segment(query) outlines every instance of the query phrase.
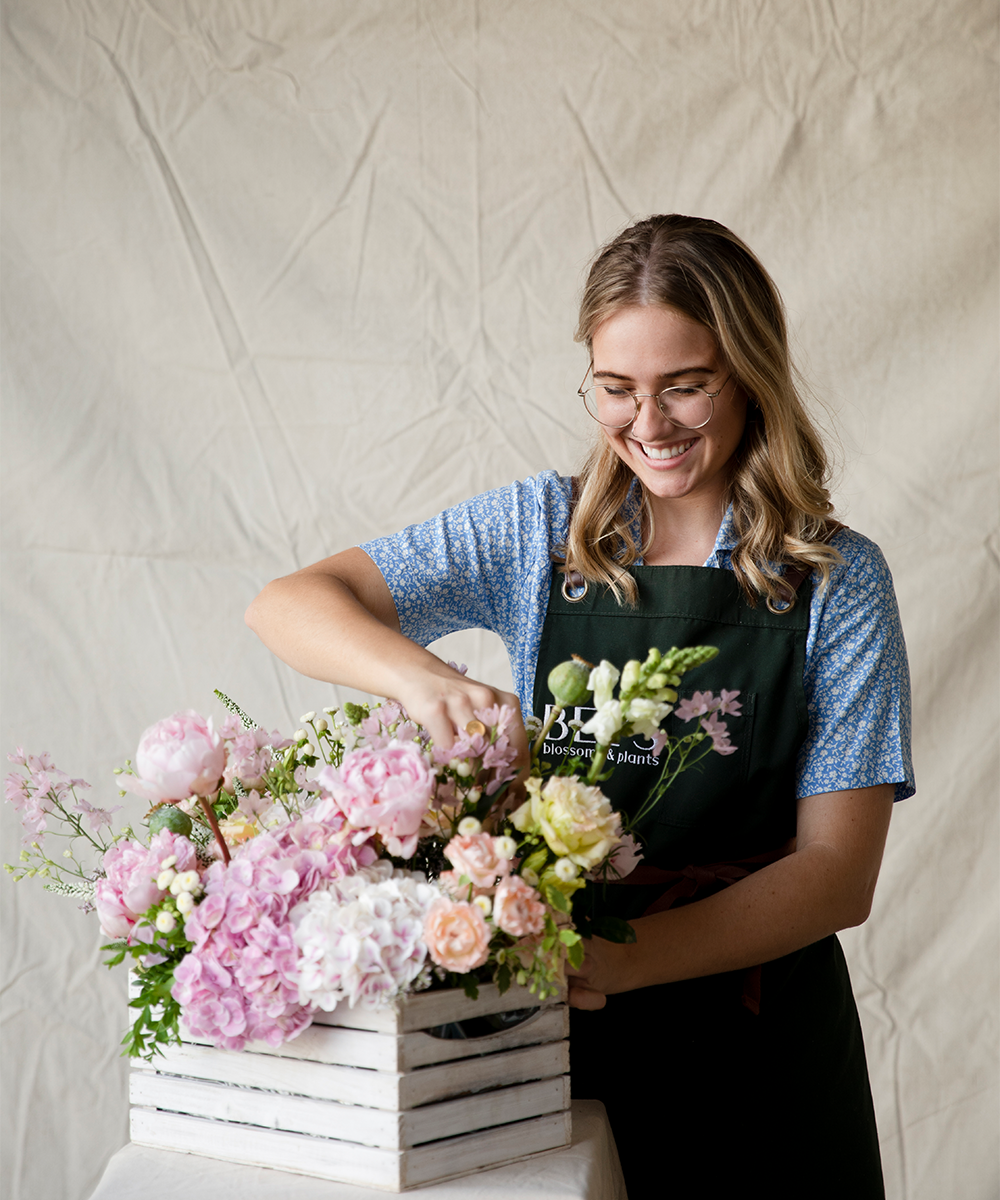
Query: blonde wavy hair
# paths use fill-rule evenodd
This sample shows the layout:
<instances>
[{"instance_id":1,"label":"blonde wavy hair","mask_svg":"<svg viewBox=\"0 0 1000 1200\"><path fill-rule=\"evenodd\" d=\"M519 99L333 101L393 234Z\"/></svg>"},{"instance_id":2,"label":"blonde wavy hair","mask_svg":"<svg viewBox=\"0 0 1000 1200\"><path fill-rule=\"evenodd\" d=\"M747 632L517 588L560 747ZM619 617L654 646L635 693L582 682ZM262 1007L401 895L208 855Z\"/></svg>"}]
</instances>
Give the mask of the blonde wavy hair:
<instances>
[{"instance_id":1,"label":"blonde wavy hair","mask_svg":"<svg viewBox=\"0 0 1000 1200\"><path fill-rule=\"evenodd\" d=\"M731 565L750 605L764 598L770 611L778 611L794 599L776 567L786 565L807 573L818 569L823 587L840 555L827 542L837 528L827 487L828 464L824 449L795 387L782 302L773 281L747 246L727 228L709 219L663 214L633 224L597 252L583 294L576 338L592 352L592 335L603 322L626 306L655 304L670 307L711 330L731 372L749 398L745 432L732 461L727 500L732 505L736 543ZM651 543L654 515L640 481L643 545L636 544L626 501L636 477L600 435L578 479L578 494L564 551L565 569L611 589L620 603L635 604L638 589L628 570Z\"/></svg>"}]
</instances>

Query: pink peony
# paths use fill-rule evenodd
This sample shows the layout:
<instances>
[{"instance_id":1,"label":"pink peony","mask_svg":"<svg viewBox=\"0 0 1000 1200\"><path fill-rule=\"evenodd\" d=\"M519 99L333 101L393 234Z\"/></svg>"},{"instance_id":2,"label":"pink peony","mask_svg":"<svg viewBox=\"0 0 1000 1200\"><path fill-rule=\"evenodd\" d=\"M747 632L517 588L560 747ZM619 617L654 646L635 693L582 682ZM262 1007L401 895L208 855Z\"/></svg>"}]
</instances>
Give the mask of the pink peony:
<instances>
[{"instance_id":1,"label":"pink peony","mask_svg":"<svg viewBox=\"0 0 1000 1200\"><path fill-rule=\"evenodd\" d=\"M473 835L453 837L444 848L444 854L452 864L459 876L466 875L477 888L490 889L496 884L497 878L509 875L511 861L500 856L495 849L495 839L489 833L481 832Z\"/></svg>"},{"instance_id":2,"label":"pink peony","mask_svg":"<svg viewBox=\"0 0 1000 1200\"><path fill-rule=\"evenodd\" d=\"M162 870L162 861L172 856L176 858L175 869L178 873L197 868L196 849L189 840L168 830L162 830L153 837L149 848L126 839L115 844L106 851L102 863L106 876L95 885L95 904L102 930L108 937L125 938L132 936L136 923L147 909L164 898L166 892L156 887L156 879Z\"/></svg>"},{"instance_id":3,"label":"pink peony","mask_svg":"<svg viewBox=\"0 0 1000 1200\"><path fill-rule=\"evenodd\" d=\"M537 890L531 887L518 875L502 879L497 888L493 904L493 918L498 927L504 932L514 937L541 934L544 929L546 909Z\"/></svg>"},{"instance_id":4,"label":"pink peony","mask_svg":"<svg viewBox=\"0 0 1000 1200\"><path fill-rule=\"evenodd\" d=\"M195 795L207 796L218 790L226 765L226 750L220 735L213 728L211 721L190 710L159 721L144 732L137 749L135 764L138 776L120 775L121 786L143 797L152 803L183 800Z\"/></svg>"},{"instance_id":5,"label":"pink peony","mask_svg":"<svg viewBox=\"0 0 1000 1200\"><path fill-rule=\"evenodd\" d=\"M488 960L490 935L481 909L473 904L442 899L431 906L424 923L424 937L430 956L435 963L449 971L464 973L482 965Z\"/></svg>"},{"instance_id":6,"label":"pink peony","mask_svg":"<svg viewBox=\"0 0 1000 1200\"><path fill-rule=\"evenodd\" d=\"M435 778L425 755L415 743L392 739L382 748L361 747L348 753L339 769L328 766L321 771L316 781L322 790L332 798L348 822L358 832L354 839L356 844L377 832L391 855L409 859L415 851L422 820L429 807L435 784Z\"/></svg>"}]
</instances>

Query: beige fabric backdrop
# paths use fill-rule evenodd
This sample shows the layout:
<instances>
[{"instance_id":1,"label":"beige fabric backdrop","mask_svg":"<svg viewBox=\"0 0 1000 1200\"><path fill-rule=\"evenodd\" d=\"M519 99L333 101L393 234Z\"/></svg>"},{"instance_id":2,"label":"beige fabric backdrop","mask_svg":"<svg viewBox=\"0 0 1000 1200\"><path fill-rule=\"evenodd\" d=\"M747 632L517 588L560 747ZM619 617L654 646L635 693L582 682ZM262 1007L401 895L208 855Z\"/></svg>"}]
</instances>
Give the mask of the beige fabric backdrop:
<instances>
[{"instance_id":1,"label":"beige fabric backdrop","mask_svg":"<svg viewBox=\"0 0 1000 1200\"><path fill-rule=\"evenodd\" d=\"M588 433L573 396L586 360L571 338L581 274L594 247L635 215L672 210L714 216L744 235L772 270L788 302L800 360L844 445L837 497L845 520L881 544L895 577L913 671L918 796L897 808L872 919L845 937L865 1026L890 1198L987 1200L997 1195L996 393L996 10L987 0L287 0L6 0L4 18L5 707L0 745L45 749L113 801L111 767L132 753L143 727L182 706L216 712L211 689L221 686L263 722L293 730L301 711L331 702L332 692L278 664L241 623L246 603L269 578L517 477L579 463ZM123 978L99 967L97 922L31 884L0 880L6 917L4 1193L10 1200L87 1197L109 1155L126 1140ZM497 640L472 634L448 648L499 683L508 671ZM14 814L4 805L5 859L19 851Z\"/></svg>"}]
</instances>

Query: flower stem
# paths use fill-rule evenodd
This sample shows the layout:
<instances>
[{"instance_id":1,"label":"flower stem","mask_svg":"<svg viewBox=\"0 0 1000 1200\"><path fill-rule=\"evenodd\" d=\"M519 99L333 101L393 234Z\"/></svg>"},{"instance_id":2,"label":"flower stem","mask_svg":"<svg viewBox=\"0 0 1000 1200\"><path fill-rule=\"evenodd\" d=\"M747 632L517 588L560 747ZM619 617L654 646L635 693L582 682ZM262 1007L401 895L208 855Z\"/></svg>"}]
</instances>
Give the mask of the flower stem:
<instances>
[{"instance_id":1,"label":"flower stem","mask_svg":"<svg viewBox=\"0 0 1000 1200\"><path fill-rule=\"evenodd\" d=\"M538 755L546 737L554 724L561 716L564 711L564 707L560 705L554 705L547 720L538 735L531 749L532 765L536 764Z\"/></svg>"},{"instance_id":2,"label":"flower stem","mask_svg":"<svg viewBox=\"0 0 1000 1200\"><path fill-rule=\"evenodd\" d=\"M204 797L198 797L199 803L205 814L221 851L223 860L227 865L230 861L230 855L228 847L220 830L214 810L209 800Z\"/></svg>"}]
</instances>

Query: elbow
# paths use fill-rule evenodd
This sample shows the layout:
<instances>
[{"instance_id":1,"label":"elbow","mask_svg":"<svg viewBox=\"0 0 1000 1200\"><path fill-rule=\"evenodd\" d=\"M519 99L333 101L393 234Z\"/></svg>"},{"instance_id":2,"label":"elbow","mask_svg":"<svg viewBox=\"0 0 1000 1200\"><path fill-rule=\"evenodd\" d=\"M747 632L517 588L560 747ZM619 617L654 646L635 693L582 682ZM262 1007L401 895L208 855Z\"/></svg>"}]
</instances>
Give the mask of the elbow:
<instances>
[{"instance_id":1,"label":"elbow","mask_svg":"<svg viewBox=\"0 0 1000 1200\"><path fill-rule=\"evenodd\" d=\"M860 926L866 922L871 912L874 893L874 885L858 890L846 898L841 923L838 928L843 929Z\"/></svg>"},{"instance_id":2,"label":"elbow","mask_svg":"<svg viewBox=\"0 0 1000 1200\"><path fill-rule=\"evenodd\" d=\"M256 634L263 639L263 631L267 628L269 617L274 608L276 586L281 580L276 580L267 585L254 599L247 608L244 615L245 624Z\"/></svg>"}]
</instances>

